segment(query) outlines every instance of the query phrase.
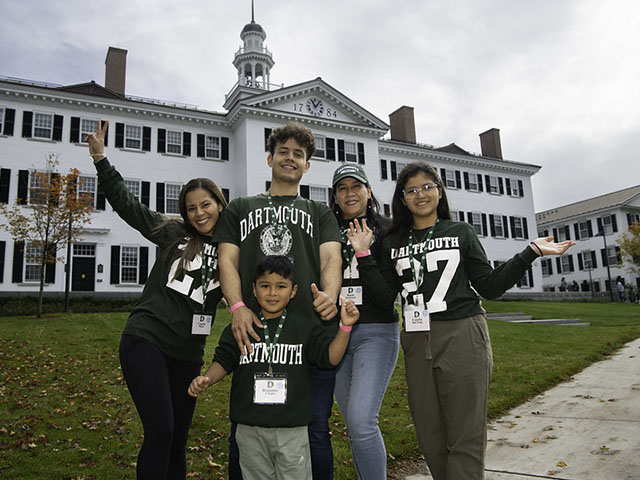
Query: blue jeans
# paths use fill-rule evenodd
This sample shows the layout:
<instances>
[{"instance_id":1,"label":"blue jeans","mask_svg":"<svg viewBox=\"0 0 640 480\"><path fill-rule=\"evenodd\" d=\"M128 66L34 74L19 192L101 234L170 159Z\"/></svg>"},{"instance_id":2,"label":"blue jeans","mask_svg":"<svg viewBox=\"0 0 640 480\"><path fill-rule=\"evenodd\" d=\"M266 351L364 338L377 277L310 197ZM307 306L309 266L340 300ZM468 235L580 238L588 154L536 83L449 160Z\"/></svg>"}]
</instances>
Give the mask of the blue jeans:
<instances>
[{"instance_id":1,"label":"blue jeans","mask_svg":"<svg viewBox=\"0 0 640 480\"><path fill-rule=\"evenodd\" d=\"M313 401L313 421L308 427L309 441L311 453L313 480L333 480L333 455L329 425L332 407L336 373L335 369L320 369L310 364L310 373ZM229 463L228 476L229 480L243 480L239 461L239 452L237 443L235 439L237 424L232 422L229 440Z\"/></svg>"},{"instance_id":2,"label":"blue jeans","mask_svg":"<svg viewBox=\"0 0 640 480\"><path fill-rule=\"evenodd\" d=\"M398 322L388 323L354 324L348 346L342 361L338 367L336 377L335 396L347 427L353 460L359 479L386 479L386 451L383 438L378 425L378 415L384 395L397 361L399 348L399 331Z\"/></svg>"}]
</instances>

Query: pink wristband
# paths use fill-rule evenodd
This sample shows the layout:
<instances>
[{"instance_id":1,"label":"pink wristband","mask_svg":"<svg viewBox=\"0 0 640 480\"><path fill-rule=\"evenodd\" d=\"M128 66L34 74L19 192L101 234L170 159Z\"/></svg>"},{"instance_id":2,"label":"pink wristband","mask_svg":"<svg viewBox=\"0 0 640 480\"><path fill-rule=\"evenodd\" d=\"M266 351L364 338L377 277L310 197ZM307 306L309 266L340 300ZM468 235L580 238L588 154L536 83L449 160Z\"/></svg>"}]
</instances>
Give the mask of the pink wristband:
<instances>
[{"instance_id":1,"label":"pink wristband","mask_svg":"<svg viewBox=\"0 0 640 480\"><path fill-rule=\"evenodd\" d=\"M229 310L230 310L230 313L232 313L237 309L240 307L245 306L246 306L244 302L240 301L231 306Z\"/></svg>"},{"instance_id":2,"label":"pink wristband","mask_svg":"<svg viewBox=\"0 0 640 480\"><path fill-rule=\"evenodd\" d=\"M344 325L340 320L340 324L339 325L341 330L345 331L346 332L351 332L352 328L352 326L348 326Z\"/></svg>"},{"instance_id":3,"label":"pink wristband","mask_svg":"<svg viewBox=\"0 0 640 480\"><path fill-rule=\"evenodd\" d=\"M355 253L355 257L358 258L369 256L371 254L370 250L366 250L368 251L361 252L357 252Z\"/></svg>"}]
</instances>

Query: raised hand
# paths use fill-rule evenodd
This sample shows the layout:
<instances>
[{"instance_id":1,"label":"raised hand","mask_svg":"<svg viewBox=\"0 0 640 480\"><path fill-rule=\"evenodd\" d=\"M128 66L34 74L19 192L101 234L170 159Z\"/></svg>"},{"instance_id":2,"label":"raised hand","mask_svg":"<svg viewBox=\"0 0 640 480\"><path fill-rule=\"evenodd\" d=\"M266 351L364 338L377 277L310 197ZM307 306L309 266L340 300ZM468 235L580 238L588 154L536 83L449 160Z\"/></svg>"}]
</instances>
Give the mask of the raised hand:
<instances>
[{"instance_id":1,"label":"raised hand","mask_svg":"<svg viewBox=\"0 0 640 480\"><path fill-rule=\"evenodd\" d=\"M367 225L366 219L362 219L362 225L357 218L353 221L349 223L350 227L347 233L347 237L356 253L368 251L373 239L373 232Z\"/></svg>"},{"instance_id":2,"label":"raised hand","mask_svg":"<svg viewBox=\"0 0 640 480\"><path fill-rule=\"evenodd\" d=\"M338 311L335 303L329 295L323 291L319 290L315 283L312 283L310 287L313 298L313 306L320 316L322 320L327 321L335 317Z\"/></svg>"},{"instance_id":3,"label":"raised hand","mask_svg":"<svg viewBox=\"0 0 640 480\"><path fill-rule=\"evenodd\" d=\"M544 256L551 255L562 255L569 248L574 245L575 245L575 241L568 240L561 242L553 242L553 235L548 237L542 237L538 238L531 243L536 244L532 248L536 253L540 253Z\"/></svg>"},{"instance_id":4,"label":"raised hand","mask_svg":"<svg viewBox=\"0 0 640 480\"><path fill-rule=\"evenodd\" d=\"M97 126L97 131L88 135L85 140L89 146L90 155L94 160L94 162L104 157L104 142L107 131L108 125L108 121L105 121L104 124L99 120Z\"/></svg>"},{"instance_id":5,"label":"raised hand","mask_svg":"<svg viewBox=\"0 0 640 480\"><path fill-rule=\"evenodd\" d=\"M359 319L359 311L354 302L350 300L351 301L346 301L344 297L340 296L341 306L341 320L342 324L346 326L350 326L356 323Z\"/></svg>"}]
</instances>

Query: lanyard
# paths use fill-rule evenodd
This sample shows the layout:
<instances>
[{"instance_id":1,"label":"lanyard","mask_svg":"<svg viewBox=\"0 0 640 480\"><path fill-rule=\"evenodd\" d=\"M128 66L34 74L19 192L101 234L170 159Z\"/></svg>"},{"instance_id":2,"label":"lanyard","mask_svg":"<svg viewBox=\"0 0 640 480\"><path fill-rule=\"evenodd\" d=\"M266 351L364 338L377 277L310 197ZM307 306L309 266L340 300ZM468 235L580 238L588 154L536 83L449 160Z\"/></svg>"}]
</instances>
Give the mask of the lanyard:
<instances>
[{"instance_id":1,"label":"lanyard","mask_svg":"<svg viewBox=\"0 0 640 480\"><path fill-rule=\"evenodd\" d=\"M202 253L202 262L200 270L201 276L201 284L203 293L203 297L202 310L204 313L205 307L206 297L209 285L214 275L214 256L208 252L205 243Z\"/></svg>"},{"instance_id":2,"label":"lanyard","mask_svg":"<svg viewBox=\"0 0 640 480\"><path fill-rule=\"evenodd\" d=\"M272 223L274 226L274 231L276 238L276 243L280 246L289 222L295 201L297 200L297 194L294 198L285 213L284 220L282 224L278 223L277 218L278 218L276 210L273 203L273 199L271 195L270 190L267 190L267 196L268 204L271 211L272 217Z\"/></svg>"},{"instance_id":3,"label":"lanyard","mask_svg":"<svg viewBox=\"0 0 640 480\"><path fill-rule=\"evenodd\" d=\"M352 246L347 244L348 240L346 236L346 230L341 230L341 234L343 242L342 243L342 255L343 261L347 264L349 271L349 279L352 275L352 262L355 252Z\"/></svg>"},{"instance_id":4,"label":"lanyard","mask_svg":"<svg viewBox=\"0 0 640 480\"><path fill-rule=\"evenodd\" d=\"M265 342L267 346L269 363L268 374L273 375L272 368L273 351L278 342L279 337L285 320L287 315L287 312L285 308L280 319L274 338L273 343L270 342L270 338L268 326L261 311L259 315L260 320L265 326L264 330Z\"/></svg>"},{"instance_id":5,"label":"lanyard","mask_svg":"<svg viewBox=\"0 0 640 480\"><path fill-rule=\"evenodd\" d=\"M424 267L426 262L427 248L428 244L432 237L439 220L437 217L436 222L432 228L428 233L427 237L424 241L425 245L421 256L420 257L420 262L417 276L416 273L415 268L413 260L413 229L410 229L409 234L408 242L409 250L409 256L411 269L413 278L415 282L418 289L422 283L424 274Z\"/></svg>"}]
</instances>

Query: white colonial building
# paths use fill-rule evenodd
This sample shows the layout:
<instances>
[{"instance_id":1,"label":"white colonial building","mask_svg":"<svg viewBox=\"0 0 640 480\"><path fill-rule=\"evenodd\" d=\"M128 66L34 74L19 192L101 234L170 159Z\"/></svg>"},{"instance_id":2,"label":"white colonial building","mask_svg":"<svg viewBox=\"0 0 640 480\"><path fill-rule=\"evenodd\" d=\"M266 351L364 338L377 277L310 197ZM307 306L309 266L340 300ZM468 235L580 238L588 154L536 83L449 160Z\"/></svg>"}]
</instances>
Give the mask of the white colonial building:
<instances>
[{"instance_id":1,"label":"white colonial building","mask_svg":"<svg viewBox=\"0 0 640 480\"><path fill-rule=\"evenodd\" d=\"M640 221L640 184L629 188L537 213L536 217L539 236L553 235L556 241L574 240L577 244L560 257L540 260L543 278L543 286L545 290L557 291L563 277L568 284L577 283L580 291L587 292L597 292L610 291L610 278L615 288L616 278L620 275L626 285L640 286L640 278L629 273L621 261L619 248L616 242L632 223Z\"/></svg>"},{"instance_id":2,"label":"white colonial building","mask_svg":"<svg viewBox=\"0 0 640 480\"><path fill-rule=\"evenodd\" d=\"M119 219L97 189L96 175L83 138L96 128L97 120L108 120L107 155L125 178L130 189L148 206L169 215L178 215L178 191L190 178L204 176L214 179L228 198L263 192L271 175L266 163L266 140L272 129L288 121L299 121L312 129L318 146L309 171L303 178L300 195L328 203L332 175L339 162L357 162L365 167L375 194L388 215L396 178L404 164L421 159L435 166L444 178L455 217L474 225L493 264L501 263L523 248L536 234L531 178L541 167L503 159L498 129L493 128L480 135L482 154L473 154L453 144L439 148L417 142L412 107L402 106L390 115L390 125L320 78L289 86L271 84L272 54L263 43L267 36L261 26L252 20L241 32L242 45L237 51L233 62L239 78L227 95L221 113L188 106L126 95L126 49L108 48L104 87L94 82L65 86L0 77L0 202L14 203L19 197L27 202L35 171L44 168L47 154L58 154L61 172L76 166L81 172L81 189L94 195L95 202L94 219L79 243L73 245L70 267L72 292L139 293L157 253L155 247ZM6 231L0 231L0 293L37 292L37 269L23 252L31 246L16 245ZM45 292L64 292L66 275L60 264L47 269ZM541 291L543 283L538 261L514 290Z\"/></svg>"}]
</instances>

